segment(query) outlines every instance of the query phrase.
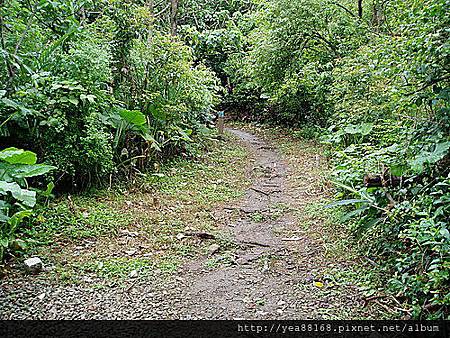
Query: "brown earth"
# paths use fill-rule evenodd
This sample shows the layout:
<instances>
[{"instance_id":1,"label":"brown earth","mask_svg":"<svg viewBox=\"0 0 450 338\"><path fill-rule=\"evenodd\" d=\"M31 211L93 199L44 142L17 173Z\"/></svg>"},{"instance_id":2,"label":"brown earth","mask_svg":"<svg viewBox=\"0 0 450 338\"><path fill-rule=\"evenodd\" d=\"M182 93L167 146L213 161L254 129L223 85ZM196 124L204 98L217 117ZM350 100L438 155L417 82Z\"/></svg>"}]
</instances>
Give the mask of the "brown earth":
<instances>
[{"instance_id":1,"label":"brown earth","mask_svg":"<svg viewBox=\"0 0 450 338\"><path fill-rule=\"evenodd\" d=\"M250 151L252 158L248 173L254 180L243 198L234 205L229 205L216 210L214 215L223 226L222 232L231 234L233 249L213 248L215 252L184 264L175 275L161 277L156 273L145 280L137 279L125 286L96 289L84 286L64 286L35 279L3 282L0 288L0 319L249 319L342 319L377 318L364 305L363 298L355 285L346 281L341 282L327 273L337 270L344 270L353 264L347 256L333 261L325 254L324 241L320 233L322 220L307 214L306 207L323 199L326 194L316 173L323 162L317 154L304 151L301 159L288 159L280 153L275 144L242 130L230 129ZM309 222L314 227L305 227L301 222ZM292 160L296 162L293 169Z\"/></svg>"}]
</instances>

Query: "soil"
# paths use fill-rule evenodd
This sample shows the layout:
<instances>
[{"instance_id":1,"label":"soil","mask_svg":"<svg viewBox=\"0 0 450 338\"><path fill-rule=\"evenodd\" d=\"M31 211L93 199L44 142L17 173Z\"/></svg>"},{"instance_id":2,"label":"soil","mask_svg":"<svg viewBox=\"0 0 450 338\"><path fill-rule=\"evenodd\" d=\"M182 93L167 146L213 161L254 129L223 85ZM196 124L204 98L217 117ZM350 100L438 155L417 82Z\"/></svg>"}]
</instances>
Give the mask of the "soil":
<instances>
[{"instance_id":1,"label":"soil","mask_svg":"<svg viewBox=\"0 0 450 338\"><path fill-rule=\"evenodd\" d=\"M332 277L325 275L330 268L344 268L352 263L343 258L339 261L330 261L323 253L323 243L318 236L299 231L297 212L304 212L304 206L320 198L321 191L317 186L317 177L308 174L317 163L316 154L306 154L299 166L305 177L297 187L292 187L288 179L293 173L287 161L272 144L248 132L235 129L228 129L249 149L253 159L247 173L254 179L252 185L246 192L245 196L234 205L228 205L216 210L216 215L221 221L224 232L231 234L234 250L227 251L220 247L208 255L187 263L174 275L156 275L144 280L138 278L124 286L96 289L86 286L65 286L39 279L3 280L0 289L0 319L353 319L374 317L366 307L356 286L351 283L337 283ZM216 265L208 268L208 262Z\"/></svg>"}]
</instances>

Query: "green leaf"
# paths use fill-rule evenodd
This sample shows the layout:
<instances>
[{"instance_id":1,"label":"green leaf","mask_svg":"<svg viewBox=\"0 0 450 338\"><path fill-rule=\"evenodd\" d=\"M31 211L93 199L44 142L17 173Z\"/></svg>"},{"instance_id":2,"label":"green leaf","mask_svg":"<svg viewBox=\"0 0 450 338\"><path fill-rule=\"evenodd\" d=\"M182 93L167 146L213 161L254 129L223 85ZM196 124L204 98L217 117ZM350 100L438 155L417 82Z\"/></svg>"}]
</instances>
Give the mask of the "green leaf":
<instances>
[{"instance_id":1,"label":"green leaf","mask_svg":"<svg viewBox=\"0 0 450 338\"><path fill-rule=\"evenodd\" d=\"M0 160L3 160L11 164L24 164L33 165L37 162L37 158L36 154L30 151L26 151L17 148L11 147L12 148L7 148L1 151L0 152Z\"/></svg>"},{"instance_id":2,"label":"green leaf","mask_svg":"<svg viewBox=\"0 0 450 338\"><path fill-rule=\"evenodd\" d=\"M6 214L2 211L4 210L0 210L0 222L5 223L9 221L10 217Z\"/></svg>"},{"instance_id":3,"label":"green leaf","mask_svg":"<svg viewBox=\"0 0 450 338\"><path fill-rule=\"evenodd\" d=\"M440 233L442 236L448 240L450 240L450 233L448 229L444 228L442 228L441 230L440 228Z\"/></svg>"},{"instance_id":4,"label":"green leaf","mask_svg":"<svg viewBox=\"0 0 450 338\"><path fill-rule=\"evenodd\" d=\"M346 199L348 200L344 200L336 201L326 205L325 208L334 208L332 207L347 205L361 203L368 203L371 201L360 199Z\"/></svg>"},{"instance_id":5,"label":"green leaf","mask_svg":"<svg viewBox=\"0 0 450 338\"><path fill-rule=\"evenodd\" d=\"M11 100L7 98L2 98L1 100L5 106L6 105L8 107L16 109L19 107L19 104L14 101Z\"/></svg>"},{"instance_id":6,"label":"green leaf","mask_svg":"<svg viewBox=\"0 0 450 338\"><path fill-rule=\"evenodd\" d=\"M3 248L8 248L9 244L9 239L7 238L0 238L0 246L5 247Z\"/></svg>"},{"instance_id":7,"label":"green leaf","mask_svg":"<svg viewBox=\"0 0 450 338\"><path fill-rule=\"evenodd\" d=\"M68 101L76 106L79 104L79 100L77 98L73 97L69 97L68 100Z\"/></svg>"},{"instance_id":8,"label":"green leaf","mask_svg":"<svg viewBox=\"0 0 450 338\"><path fill-rule=\"evenodd\" d=\"M120 109L119 112L120 117L124 120L130 124L138 126L140 126L146 123L146 118L144 114L142 112L133 110L133 111L128 110L124 109Z\"/></svg>"},{"instance_id":9,"label":"green leaf","mask_svg":"<svg viewBox=\"0 0 450 338\"><path fill-rule=\"evenodd\" d=\"M360 214L369 208L369 206L368 204L364 204L363 206L355 210L353 210L343 215L340 219L341 222L344 222Z\"/></svg>"},{"instance_id":10,"label":"green leaf","mask_svg":"<svg viewBox=\"0 0 450 338\"><path fill-rule=\"evenodd\" d=\"M34 165L31 165L21 166L15 169L13 174L12 175L13 177L20 178L25 178L39 176L47 173L52 170L56 169L56 167L48 165L38 164Z\"/></svg>"},{"instance_id":11,"label":"green leaf","mask_svg":"<svg viewBox=\"0 0 450 338\"><path fill-rule=\"evenodd\" d=\"M407 168L407 166L403 165L392 165L390 168L390 173L395 176L401 176L406 172Z\"/></svg>"},{"instance_id":12,"label":"green leaf","mask_svg":"<svg viewBox=\"0 0 450 338\"><path fill-rule=\"evenodd\" d=\"M450 141L447 142L437 143L433 151L425 151L417 155L415 159L409 162L411 169L420 174L425 170L425 164L431 165L436 163L441 160L445 156L446 156L450 148Z\"/></svg>"},{"instance_id":13,"label":"green leaf","mask_svg":"<svg viewBox=\"0 0 450 338\"><path fill-rule=\"evenodd\" d=\"M93 95L80 94L80 99L83 101L87 100L91 103L93 103L95 101L96 97L97 96Z\"/></svg>"},{"instance_id":14,"label":"green leaf","mask_svg":"<svg viewBox=\"0 0 450 338\"><path fill-rule=\"evenodd\" d=\"M21 188L18 184L14 182L10 183L11 182L0 181L0 195L6 195L9 191L13 197L18 201L30 207L34 207L36 203L36 192Z\"/></svg>"},{"instance_id":15,"label":"green leaf","mask_svg":"<svg viewBox=\"0 0 450 338\"><path fill-rule=\"evenodd\" d=\"M47 189L41 193L45 197L49 197L51 194L55 186L53 182L51 182L47 185Z\"/></svg>"},{"instance_id":16,"label":"green leaf","mask_svg":"<svg viewBox=\"0 0 450 338\"><path fill-rule=\"evenodd\" d=\"M23 210L16 213L12 216L8 222L10 224L14 227L16 227L21 223L23 219L32 215L32 211L30 210Z\"/></svg>"},{"instance_id":17,"label":"green leaf","mask_svg":"<svg viewBox=\"0 0 450 338\"><path fill-rule=\"evenodd\" d=\"M64 86L58 83L54 83L51 88L52 90L56 90L61 88Z\"/></svg>"},{"instance_id":18,"label":"green leaf","mask_svg":"<svg viewBox=\"0 0 450 338\"><path fill-rule=\"evenodd\" d=\"M160 106L156 104L152 104L149 108L149 110L153 117L158 120L165 121L167 120L167 115L165 111Z\"/></svg>"},{"instance_id":19,"label":"green leaf","mask_svg":"<svg viewBox=\"0 0 450 338\"><path fill-rule=\"evenodd\" d=\"M363 123L359 125L353 125L351 124L344 128L345 133L350 134L355 134L368 135L373 130L373 126L375 126L371 123Z\"/></svg>"}]
</instances>

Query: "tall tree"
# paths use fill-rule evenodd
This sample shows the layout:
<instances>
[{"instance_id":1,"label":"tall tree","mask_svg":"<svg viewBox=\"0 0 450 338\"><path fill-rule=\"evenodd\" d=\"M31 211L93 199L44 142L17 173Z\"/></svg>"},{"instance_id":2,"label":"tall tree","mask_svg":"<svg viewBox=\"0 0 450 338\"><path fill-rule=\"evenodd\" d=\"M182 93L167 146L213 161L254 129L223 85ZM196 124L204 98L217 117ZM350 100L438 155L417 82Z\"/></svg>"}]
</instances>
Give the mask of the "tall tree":
<instances>
[{"instance_id":1,"label":"tall tree","mask_svg":"<svg viewBox=\"0 0 450 338\"><path fill-rule=\"evenodd\" d=\"M170 19L171 27L171 33L173 36L177 35L177 24L178 6L178 0L171 0L171 21Z\"/></svg>"}]
</instances>

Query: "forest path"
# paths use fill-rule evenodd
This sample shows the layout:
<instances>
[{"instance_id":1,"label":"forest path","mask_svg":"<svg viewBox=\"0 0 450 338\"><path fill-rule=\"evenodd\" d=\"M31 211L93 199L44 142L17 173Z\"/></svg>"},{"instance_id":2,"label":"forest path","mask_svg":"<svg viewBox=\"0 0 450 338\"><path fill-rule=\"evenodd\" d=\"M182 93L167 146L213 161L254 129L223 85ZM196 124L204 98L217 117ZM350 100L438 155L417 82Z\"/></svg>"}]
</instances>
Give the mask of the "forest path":
<instances>
[{"instance_id":1,"label":"forest path","mask_svg":"<svg viewBox=\"0 0 450 338\"><path fill-rule=\"evenodd\" d=\"M323 200L327 198L322 178L324 162L318 154L318 148L301 141L284 140L294 151L288 154L275 136L263 133L264 137L243 130L229 129L237 138L231 139L246 147L251 159L246 173L251 182L243 197L232 204L225 204L213 210L211 216L217 220L217 235L226 239L215 238L220 245L207 255L189 259L173 274L169 275L151 271L149 277L131 279L124 285L96 288L88 283L77 285L66 285L49 281L44 277L3 280L0 289L0 318L5 319L345 319L374 318L351 278L342 278L353 264L345 251L336 259L326 254L330 239L328 234L323 234L327 217L323 210ZM216 165L234 165L226 162ZM339 231L332 226L331 233ZM316 211L309 207L317 205ZM209 245L207 240L202 245Z\"/></svg>"},{"instance_id":2,"label":"forest path","mask_svg":"<svg viewBox=\"0 0 450 338\"><path fill-rule=\"evenodd\" d=\"M268 143L262 139L248 132L230 128L228 131L239 137L254 157L248 172L253 176L253 182L243 198L234 206L228 206L220 213L227 227L231 230L237 249L231 257L219 257L219 260L228 260L232 263L221 269L204 269L204 262L194 262L185 266L179 278L179 284L168 298L171 302L174 318L187 319L337 319L364 318L369 316L354 285L342 285L338 288L332 277L325 275L330 268L337 268L341 264L346 265L345 259L341 262L328 261L324 256L323 243L307 233L299 220L298 213L302 214L300 220L306 220L309 215L305 215L304 207L323 198L318 177L314 168L320 166L318 154L303 152L303 158L297 160L296 174L301 174L300 184L294 188L287 178L295 173L274 143ZM238 218L231 216L233 210L238 211Z\"/></svg>"},{"instance_id":3,"label":"forest path","mask_svg":"<svg viewBox=\"0 0 450 338\"><path fill-rule=\"evenodd\" d=\"M182 294L176 298L183 301L175 303L174 307L178 309L180 317L186 319L209 318L260 318L267 315L291 318L296 316L292 302L292 290L297 280L295 267L281 237L275 234L296 224L289 212L282 212L279 218L273 215L280 208L289 208L290 198L286 184L287 166L273 148L263 141L250 133L234 129L228 129L231 133L239 137L254 156L249 172L256 176L252 185L236 206L229 206L223 210L226 225L230 230L237 248L231 259L232 264L222 269L204 270L204 264L197 262L185 266L183 273L185 286L177 289L182 290ZM227 219L227 214L231 215L235 210L239 215L237 219ZM303 301L295 298L295 302Z\"/></svg>"}]
</instances>

